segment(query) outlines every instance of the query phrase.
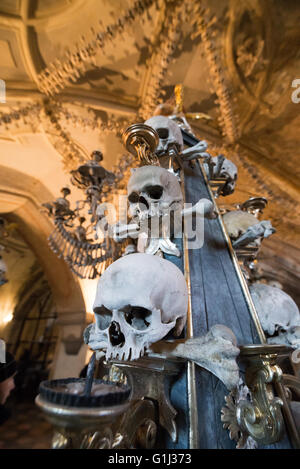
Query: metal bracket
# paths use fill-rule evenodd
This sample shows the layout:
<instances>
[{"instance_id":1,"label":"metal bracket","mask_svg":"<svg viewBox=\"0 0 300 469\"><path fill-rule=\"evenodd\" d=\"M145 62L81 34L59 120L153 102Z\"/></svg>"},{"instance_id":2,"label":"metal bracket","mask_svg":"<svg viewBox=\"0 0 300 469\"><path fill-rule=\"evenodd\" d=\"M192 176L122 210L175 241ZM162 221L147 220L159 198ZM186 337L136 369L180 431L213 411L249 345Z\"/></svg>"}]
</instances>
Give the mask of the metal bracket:
<instances>
[{"instance_id":1,"label":"metal bracket","mask_svg":"<svg viewBox=\"0 0 300 469\"><path fill-rule=\"evenodd\" d=\"M179 374L186 361L180 359L168 360L152 356L148 356L132 362L128 362L114 361L109 364L109 381L115 380L120 381L124 380L122 373L126 376L129 385L132 389L130 399L131 404L126 414L125 420L123 423L123 428L130 426L130 416L133 406L135 406L137 401L148 399L154 401L158 406L158 419L159 423L169 434L174 443L177 439L177 429L175 419L177 412L171 404L169 397L170 384L172 379ZM126 419L128 421L126 426Z\"/></svg>"},{"instance_id":2,"label":"metal bracket","mask_svg":"<svg viewBox=\"0 0 300 469\"><path fill-rule=\"evenodd\" d=\"M278 354L283 353L288 349L284 346L258 345L240 346L240 357L246 361L246 371L245 380L252 396L252 403L246 400L240 401L237 410L237 420L242 430L247 433L256 441L261 445L268 445L280 441L283 434L283 418L281 410L283 403L282 399L274 396L272 384L278 383L282 376L282 370L276 363Z\"/></svg>"}]
</instances>

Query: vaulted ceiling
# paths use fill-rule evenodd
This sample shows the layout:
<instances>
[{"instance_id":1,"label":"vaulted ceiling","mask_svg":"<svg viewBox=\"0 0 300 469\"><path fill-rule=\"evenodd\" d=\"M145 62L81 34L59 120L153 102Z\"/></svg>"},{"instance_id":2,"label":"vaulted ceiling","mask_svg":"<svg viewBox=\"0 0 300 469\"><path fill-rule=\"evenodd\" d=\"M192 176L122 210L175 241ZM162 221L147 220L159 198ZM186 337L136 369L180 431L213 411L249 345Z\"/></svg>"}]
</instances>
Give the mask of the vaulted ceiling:
<instances>
[{"instance_id":1,"label":"vaulted ceiling","mask_svg":"<svg viewBox=\"0 0 300 469\"><path fill-rule=\"evenodd\" d=\"M19 191L17 179L23 174L45 187L40 192L39 203L46 202L49 195L55 198L63 185L69 182L68 171L95 149L100 148L104 154L104 165L111 170L124 150L120 140L120 130L129 124L147 119L161 101L174 103L174 85L181 83L184 88L184 113L202 113L199 119L188 119L195 133L208 141L214 154L222 152L239 167L238 187L233 195L219 200L219 204L234 204L255 196L265 196L269 202L263 218L270 218L277 231L272 241L265 240L266 258L272 259L272 269L281 271L286 283L291 283L293 292L299 279L300 200L299 179L299 146L300 104L292 101L293 81L298 78L300 60L299 37L300 3L295 0L155 0L2 0L0 4L0 77L6 84L6 103L0 94L0 166L16 171L16 180L12 181L12 191ZM7 193L3 189L0 172L0 207L2 212L9 211Z\"/></svg>"}]
</instances>

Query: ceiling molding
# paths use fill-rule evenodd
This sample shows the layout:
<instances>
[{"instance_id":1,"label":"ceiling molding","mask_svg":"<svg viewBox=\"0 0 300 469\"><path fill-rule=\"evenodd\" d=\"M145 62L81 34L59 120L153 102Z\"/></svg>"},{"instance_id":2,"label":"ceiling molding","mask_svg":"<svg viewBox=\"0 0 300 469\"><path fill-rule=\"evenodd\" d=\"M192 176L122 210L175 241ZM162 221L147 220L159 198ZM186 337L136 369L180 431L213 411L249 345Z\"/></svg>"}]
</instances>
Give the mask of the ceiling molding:
<instances>
[{"instance_id":1,"label":"ceiling molding","mask_svg":"<svg viewBox=\"0 0 300 469\"><path fill-rule=\"evenodd\" d=\"M122 115L135 116L138 109L138 102L125 98L123 99L116 95L109 94L105 92L80 89L74 87L66 89L55 98L57 101L83 105L89 106L96 110L101 110ZM38 90L33 82L26 82L6 81L6 102L8 103L14 101L29 101L36 100L41 101L46 98L45 95Z\"/></svg>"}]
</instances>

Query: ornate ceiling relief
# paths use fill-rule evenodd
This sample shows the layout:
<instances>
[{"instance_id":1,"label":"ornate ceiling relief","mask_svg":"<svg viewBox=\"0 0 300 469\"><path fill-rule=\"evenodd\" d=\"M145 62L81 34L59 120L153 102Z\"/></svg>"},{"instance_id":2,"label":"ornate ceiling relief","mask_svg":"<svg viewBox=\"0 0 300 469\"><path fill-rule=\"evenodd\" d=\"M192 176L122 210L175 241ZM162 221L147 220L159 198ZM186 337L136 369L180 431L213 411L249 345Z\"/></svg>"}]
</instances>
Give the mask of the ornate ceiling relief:
<instances>
[{"instance_id":1,"label":"ornate ceiling relief","mask_svg":"<svg viewBox=\"0 0 300 469\"><path fill-rule=\"evenodd\" d=\"M101 31L91 31L92 37L91 41L86 41L83 35L80 46L72 52L68 51L64 61L57 60L39 74L37 81L40 90L48 95L52 95L58 93L72 82L76 82L86 71L86 65L94 64L96 67L95 56L98 50L102 50L108 42L119 38L127 27L131 25L136 20L140 18L154 2L154 0L149 0L143 1L137 0L132 7L127 10L124 14L117 19L115 23L108 26Z\"/></svg>"},{"instance_id":2,"label":"ornate ceiling relief","mask_svg":"<svg viewBox=\"0 0 300 469\"><path fill-rule=\"evenodd\" d=\"M0 23L6 67L0 67L0 78L6 79L7 104L0 116L1 132L4 136L3 145L15 137L14 132L41 132L47 137L60 156L66 171L86 160L90 153L85 144L88 139L97 143L104 153L104 165L113 166L121 154L119 147L121 131L133 122L146 119L162 101L171 101L175 83L183 83L185 91L186 115L197 111L211 118L194 120L188 116L189 123L200 138L206 138L216 154L221 152L240 167L236 196L228 196L233 203L247 197L261 195L270 200L267 210L278 230L276 235L294 245L298 243L297 207L300 197L297 181L299 176L297 160L298 108L291 100L291 82L296 78L299 67L297 7L286 8L274 0L236 2L157 0L119 2L113 5L108 2L102 7L95 1L74 0L70 2L36 2L29 0L13 6L11 1L1 5ZM114 161L106 161L106 147L113 145ZM93 22L81 23L82 16L91 17L91 7L93 11Z\"/></svg>"}]
</instances>

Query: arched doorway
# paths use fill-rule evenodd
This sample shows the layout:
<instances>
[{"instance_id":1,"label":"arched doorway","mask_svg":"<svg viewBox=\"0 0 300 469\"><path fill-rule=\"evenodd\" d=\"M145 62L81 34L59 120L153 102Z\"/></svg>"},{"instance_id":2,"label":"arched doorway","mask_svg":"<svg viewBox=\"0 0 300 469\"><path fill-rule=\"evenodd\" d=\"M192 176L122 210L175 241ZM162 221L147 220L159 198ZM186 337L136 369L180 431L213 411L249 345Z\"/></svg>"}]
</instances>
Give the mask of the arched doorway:
<instances>
[{"instance_id":1,"label":"arched doorway","mask_svg":"<svg viewBox=\"0 0 300 469\"><path fill-rule=\"evenodd\" d=\"M14 311L10 327L3 331L0 326L0 334L10 345L19 358L27 349L24 344L28 344L31 351L38 361L46 369L51 361L50 373L51 377L77 376L85 363L86 355L86 348L83 344L82 333L86 324L85 304L79 282L70 271L64 261L58 258L49 248L47 239L53 228L51 224L41 210L41 204L53 198L52 194L37 180L20 172L4 167L0 167L0 214L6 219L8 223L16 225L19 238L28 251L32 253L34 261L24 277L19 273L18 286L14 284ZM7 273L8 281L14 283L13 272L11 268L11 273ZM19 267L23 265L24 261L20 256ZM15 266L15 271L20 270Z\"/></svg>"}]
</instances>

